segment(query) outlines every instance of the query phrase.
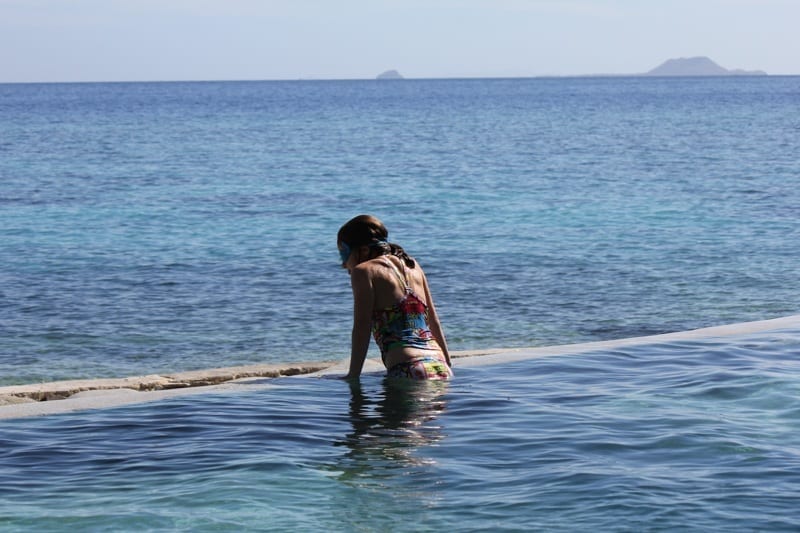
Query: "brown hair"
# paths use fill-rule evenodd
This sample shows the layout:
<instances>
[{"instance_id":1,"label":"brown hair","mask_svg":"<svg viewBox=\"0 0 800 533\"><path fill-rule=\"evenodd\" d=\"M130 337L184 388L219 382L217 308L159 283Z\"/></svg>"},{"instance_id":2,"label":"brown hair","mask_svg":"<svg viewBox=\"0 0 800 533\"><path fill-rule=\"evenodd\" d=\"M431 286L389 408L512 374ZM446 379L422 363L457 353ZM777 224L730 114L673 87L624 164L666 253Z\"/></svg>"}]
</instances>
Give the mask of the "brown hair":
<instances>
[{"instance_id":1,"label":"brown hair","mask_svg":"<svg viewBox=\"0 0 800 533\"><path fill-rule=\"evenodd\" d=\"M361 246L367 246L376 251L375 257L382 255L393 255L399 258L410 268L415 268L415 261L404 250L401 246L388 242L388 231L384 225L378 218L371 215L360 215L350 220L341 227L337 235L337 243L345 243L352 249Z\"/></svg>"}]
</instances>

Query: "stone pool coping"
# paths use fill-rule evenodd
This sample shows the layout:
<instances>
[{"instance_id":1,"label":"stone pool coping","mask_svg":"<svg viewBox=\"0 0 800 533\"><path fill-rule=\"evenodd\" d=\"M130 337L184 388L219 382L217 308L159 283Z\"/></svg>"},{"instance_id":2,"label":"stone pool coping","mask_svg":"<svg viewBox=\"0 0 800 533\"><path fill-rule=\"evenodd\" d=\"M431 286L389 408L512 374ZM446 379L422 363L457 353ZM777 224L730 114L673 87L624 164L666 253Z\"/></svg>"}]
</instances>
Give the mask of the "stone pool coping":
<instances>
[{"instance_id":1,"label":"stone pool coping","mask_svg":"<svg viewBox=\"0 0 800 533\"><path fill-rule=\"evenodd\" d=\"M89 409L106 408L158 400L183 395L210 392L231 392L269 387L272 378L303 375L315 377L330 377L346 374L348 361L338 361L251 365L136 377L63 381L37 384L4 386L0 388L0 419L6 419L46 415ZM543 347L465 351L452 353L458 361L454 368L508 363L528 359L558 355L575 354L638 345L748 334L800 327L800 314L775 319L733 324L665 334L614 340ZM380 372L384 369L379 360L368 359L364 368L365 373Z\"/></svg>"}]
</instances>

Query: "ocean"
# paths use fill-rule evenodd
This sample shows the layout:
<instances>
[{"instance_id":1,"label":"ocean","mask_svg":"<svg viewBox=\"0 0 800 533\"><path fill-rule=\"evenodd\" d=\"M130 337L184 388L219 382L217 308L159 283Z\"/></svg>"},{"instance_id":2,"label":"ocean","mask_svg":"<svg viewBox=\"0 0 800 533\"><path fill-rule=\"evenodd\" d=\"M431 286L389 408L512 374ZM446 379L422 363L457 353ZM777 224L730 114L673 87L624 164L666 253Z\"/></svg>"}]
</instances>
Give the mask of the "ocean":
<instances>
[{"instance_id":1,"label":"ocean","mask_svg":"<svg viewBox=\"0 0 800 533\"><path fill-rule=\"evenodd\" d=\"M339 266L335 237L339 226L357 213L373 213L425 268L451 350L533 347L628 338L798 314L800 130L800 77L638 78L49 84L0 84L0 386L83 378L120 377L259 363L342 360L349 354L351 299L347 274ZM366 376L359 392L336 380L287 377L264 391L185 398L128 407L4 422L0 426L0 527L48 529L232 529L430 530L445 527L568 530L797 529L798 455L798 330L606 351L458 370L447 388L395 391L378 376Z\"/></svg>"}]
</instances>

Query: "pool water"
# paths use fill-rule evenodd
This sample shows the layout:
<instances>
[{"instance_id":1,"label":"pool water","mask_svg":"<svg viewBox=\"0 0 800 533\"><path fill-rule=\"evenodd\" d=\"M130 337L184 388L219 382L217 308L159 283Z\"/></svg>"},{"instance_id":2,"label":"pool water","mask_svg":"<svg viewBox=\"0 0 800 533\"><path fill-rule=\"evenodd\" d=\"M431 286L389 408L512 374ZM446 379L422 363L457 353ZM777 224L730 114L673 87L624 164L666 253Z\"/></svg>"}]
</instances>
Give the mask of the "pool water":
<instances>
[{"instance_id":1,"label":"pool water","mask_svg":"<svg viewBox=\"0 0 800 533\"><path fill-rule=\"evenodd\" d=\"M455 381L404 385L375 374L365 375L357 387L340 380L311 377L280 378L261 390L182 397L134 406L4 422L0 428L0 527L4 530L235 530L426 531L543 530L554 531L799 530L800 490L800 329L657 343L457 369Z\"/></svg>"}]
</instances>

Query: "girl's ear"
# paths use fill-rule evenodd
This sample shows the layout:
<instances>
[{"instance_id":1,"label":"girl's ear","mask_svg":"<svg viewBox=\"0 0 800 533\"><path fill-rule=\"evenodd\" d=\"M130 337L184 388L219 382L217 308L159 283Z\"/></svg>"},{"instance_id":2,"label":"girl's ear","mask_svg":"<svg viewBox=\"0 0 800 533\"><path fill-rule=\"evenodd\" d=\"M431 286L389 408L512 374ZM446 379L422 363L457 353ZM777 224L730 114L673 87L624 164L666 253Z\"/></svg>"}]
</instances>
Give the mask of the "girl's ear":
<instances>
[{"instance_id":1,"label":"girl's ear","mask_svg":"<svg viewBox=\"0 0 800 533\"><path fill-rule=\"evenodd\" d=\"M360 262L368 260L370 255L370 248L365 245L358 247L356 252L357 256L358 262Z\"/></svg>"},{"instance_id":2,"label":"girl's ear","mask_svg":"<svg viewBox=\"0 0 800 533\"><path fill-rule=\"evenodd\" d=\"M356 264L366 261L369 256L364 254L369 254L369 248L366 246L359 246L353 249L353 257L356 261Z\"/></svg>"}]
</instances>

